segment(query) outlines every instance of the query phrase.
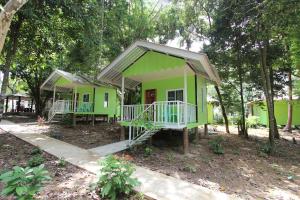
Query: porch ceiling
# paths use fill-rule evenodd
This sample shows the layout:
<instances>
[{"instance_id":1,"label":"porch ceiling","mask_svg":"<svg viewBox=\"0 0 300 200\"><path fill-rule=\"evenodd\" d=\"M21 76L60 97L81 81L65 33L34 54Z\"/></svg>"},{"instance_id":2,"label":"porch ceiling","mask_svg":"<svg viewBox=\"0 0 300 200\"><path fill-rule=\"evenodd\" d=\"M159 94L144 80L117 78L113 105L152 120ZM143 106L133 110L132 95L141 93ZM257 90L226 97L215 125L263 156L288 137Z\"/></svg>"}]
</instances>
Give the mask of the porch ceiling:
<instances>
[{"instance_id":1,"label":"porch ceiling","mask_svg":"<svg viewBox=\"0 0 300 200\"><path fill-rule=\"evenodd\" d=\"M128 48L121 54L110 64L100 72L97 79L111 84L116 85L121 87L122 79L122 72L128 68L140 58L148 51L153 51L180 58L184 59L186 63L196 73L204 76L208 79L217 84L220 84L220 79L216 70L213 65L211 65L206 54L202 53L197 53L175 48L153 43L144 41L137 41ZM125 79L125 87L129 89L134 89L139 83L140 85L141 78L137 77L132 78L130 77Z\"/></svg>"}]
</instances>

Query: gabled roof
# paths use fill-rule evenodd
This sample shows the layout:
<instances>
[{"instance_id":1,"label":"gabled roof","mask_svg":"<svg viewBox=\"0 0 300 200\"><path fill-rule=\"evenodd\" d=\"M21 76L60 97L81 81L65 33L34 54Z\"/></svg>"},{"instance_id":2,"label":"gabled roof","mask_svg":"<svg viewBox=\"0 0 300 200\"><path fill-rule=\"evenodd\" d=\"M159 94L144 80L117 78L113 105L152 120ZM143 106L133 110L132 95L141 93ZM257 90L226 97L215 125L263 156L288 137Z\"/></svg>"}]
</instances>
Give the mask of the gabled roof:
<instances>
[{"instance_id":1,"label":"gabled roof","mask_svg":"<svg viewBox=\"0 0 300 200\"><path fill-rule=\"evenodd\" d=\"M145 54L145 53L149 51L153 51L181 58L185 60L188 66L190 66L194 72L203 76L215 83L218 84L221 82L217 71L213 65L211 65L207 56L205 53L197 53L185 50L167 46L153 43L145 41L137 41L128 48L121 54L110 64L100 72L97 79L102 81L116 85L121 86L122 76L122 72L129 67ZM132 89L137 86L139 82L130 79L126 79L126 88Z\"/></svg>"},{"instance_id":2,"label":"gabled roof","mask_svg":"<svg viewBox=\"0 0 300 200\"><path fill-rule=\"evenodd\" d=\"M55 69L50 75L44 82L41 86L41 89L44 90L53 90L55 84L57 80L58 80L62 77L73 83L75 85L88 85L101 86L105 86L110 87L108 84L104 83L95 83L91 81L86 77L79 75L74 74L61 70ZM59 87L58 89L57 87L57 91L65 91L69 89L65 88Z\"/></svg>"}]
</instances>

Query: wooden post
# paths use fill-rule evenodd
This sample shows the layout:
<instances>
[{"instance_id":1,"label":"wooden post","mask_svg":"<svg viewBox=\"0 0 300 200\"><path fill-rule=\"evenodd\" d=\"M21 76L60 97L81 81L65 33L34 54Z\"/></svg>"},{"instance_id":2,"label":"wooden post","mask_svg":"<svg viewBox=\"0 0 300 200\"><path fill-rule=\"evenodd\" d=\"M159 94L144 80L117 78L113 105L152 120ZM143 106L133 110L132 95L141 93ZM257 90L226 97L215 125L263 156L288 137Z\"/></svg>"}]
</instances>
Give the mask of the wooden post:
<instances>
[{"instance_id":1,"label":"wooden post","mask_svg":"<svg viewBox=\"0 0 300 200\"><path fill-rule=\"evenodd\" d=\"M120 139L121 141L125 140L125 127L123 126L121 126L121 130Z\"/></svg>"},{"instance_id":2,"label":"wooden post","mask_svg":"<svg viewBox=\"0 0 300 200\"><path fill-rule=\"evenodd\" d=\"M198 127L196 127L194 128L195 132L195 143L198 143L200 139L200 137Z\"/></svg>"},{"instance_id":3,"label":"wooden post","mask_svg":"<svg viewBox=\"0 0 300 200\"><path fill-rule=\"evenodd\" d=\"M17 112L20 112L21 102L21 96L18 97L17 108Z\"/></svg>"},{"instance_id":4,"label":"wooden post","mask_svg":"<svg viewBox=\"0 0 300 200\"><path fill-rule=\"evenodd\" d=\"M31 99L31 101L30 112L33 112L33 99Z\"/></svg>"},{"instance_id":5,"label":"wooden post","mask_svg":"<svg viewBox=\"0 0 300 200\"><path fill-rule=\"evenodd\" d=\"M9 97L7 95L6 100L5 113L7 113L8 107Z\"/></svg>"},{"instance_id":6,"label":"wooden post","mask_svg":"<svg viewBox=\"0 0 300 200\"><path fill-rule=\"evenodd\" d=\"M93 113L92 118L92 126L96 125L95 124L95 115Z\"/></svg>"},{"instance_id":7,"label":"wooden post","mask_svg":"<svg viewBox=\"0 0 300 200\"><path fill-rule=\"evenodd\" d=\"M186 126L183 130L183 150L184 154L187 154L189 151L189 143L188 130Z\"/></svg>"},{"instance_id":8,"label":"wooden post","mask_svg":"<svg viewBox=\"0 0 300 200\"><path fill-rule=\"evenodd\" d=\"M12 112L14 112L14 98L12 96Z\"/></svg>"},{"instance_id":9,"label":"wooden post","mask_svg":"<svg viewBox=\"0 0 300 200\"><path fill-rule=\"evenodd\" d=\"M53 95L53 106L55 102L55 101L56 87L57 86L54 86Z\"/></svg>"},{"instance_id":10,"label":"wooden post","mask_svg":"<svg viewBox=\"0 0 300 200\"><path fill-rule=\"evenodd\" d=\"M122 92L121 97L121 112L120 110L121 116L121 121L123 121L123 114L124 100L124 93L125 89L123 88L125 88L124 83L125 83L125 79L123 75L122 77L122 85L121 94Z\"/></svg>"},{"instance_id":11,"label":"wooden post","mask_svg":"<svg viewBox=\"0 0 300 200\"><path fill-rule=\"evenodd\" d=\"M208 135L208 128L207 124L204 124L204 136L207 137Z\"/></svg>"},{"instance_id":12,"label":"wooden post","mask_svg":"<svg viewBox=\"0 0 300 200\"><path fill-rule=\"evenodd\" d=\"M76 125L76 115L77 114L73 113L73 127L77 126Z\"/></svg>"},{"instance_id":13,"label":"wooden post","mask_svg":"<svg viewBox=\"0 0 300 200\"><path fill-rule=\"evenodd\" d=\"M74 110L73 110L75 114L76 110L77 104L77 87L76 85L74 92L74 100L73 104L74 106Z\"/></svg>"}]
</instances>

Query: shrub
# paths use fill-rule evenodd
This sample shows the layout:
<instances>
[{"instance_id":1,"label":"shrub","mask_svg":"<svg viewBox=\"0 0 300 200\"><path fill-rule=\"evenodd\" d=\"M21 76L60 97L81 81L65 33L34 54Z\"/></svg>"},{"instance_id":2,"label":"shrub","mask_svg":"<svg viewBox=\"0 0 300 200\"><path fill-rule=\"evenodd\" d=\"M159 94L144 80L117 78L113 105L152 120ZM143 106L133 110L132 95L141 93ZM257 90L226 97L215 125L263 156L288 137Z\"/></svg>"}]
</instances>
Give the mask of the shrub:
<instances>
[{"instance_id":1,"label":"shrub","mask_svg":"<svg viewBox=\"0 0 300 200\"><path fill-rule=\"evenodd\" d=\"M153 151L152 148L148 147L147 146L144 150L144 156L148 157L149 156L151 155Z\"/></svg>"},{"instance_id":2,"label":"shrub","mask_svg":"<svg viewBox=\"0 0 300 200\"><path fill-rule=\"evenodd\" d=\"M15 166L12 170L7 172L0 175L0 181L4 183L5 185L1 193L1 195L5 196L9 196L13 195L16 199L21 200L31 200L35 194L41 190L43 186L46 181L51 179L48 175L48 171L44 169L44 165L40 165L39 167L30 168L30 167L23 168L18 166Z\"/></svg>"},{"instance_id":3,"label":"shrub","mask_svg":"<svg viewBox=\"0 0 300 200\"><path fill-rule=\"evenodd\" d=\"M212 149L215 154L224 154L224 150L222 146L222 142L224 141L223 137L219 136L218 136L211 141L209 141L210 148Z\"/></svg>"},{"instance_id":4,"label":"shrub","mask_svg":"<svg viewBox=\"0 0 300 200\"><path fill-rule=\"evenodd\" d=\"M34 147L36 148L33 148L30 154L33 155L35 155L42 154L42 150L38 147Z\"/></svg>"},{"instance_id":5,"label":"shrub","mask_svg":"<svg viewBox=\"0 0 300 200\"><path fill-rule=\"evenodd\" d=\"M268 155L270 155L272 152L272 147L269 142L268 142L264 144L260 147L260 151Z\"/></svg>"},{"instance_id":6,"label":"shrub","mask_svg":"<svg viewBox=\"0 0 300 200\"><path fill-rule=\"evenodd\" d=\"M67 114L62 116L62 120L61 120L63 124L69 126L73 125L73 121L72 116L71 114Z\"/></svg>"},{"instance_id":7,"label":"shrub","mask_svg":"<svg viewBox=\"0 0 300 200\"><path fill-rule=\"evenodd\" d=\"M192 173L196 173L197 170L195 166L189 165L187 165L183 167L183 171L189 172Z\"/></svg>"},{"instance_id":8,"label":"shrub","mask_svg":"<svg viewBox=\"0 0 300 200\"><path fill-rule=\"evenodd\" d=\"M117 198L120 194L124 194L128 195L132 192L134 187L139 185L140 184L138 180L134 178L130 178L135 169L134 168L132 164L125 160L112 155L107 157L100 163L101 167L101 174L99 180L97 184L100 190L100 194L102 197L109 198L113 200L117 199Z\"/></svg>"},{"instance_id":9,"label":"shrub","mask_svg":"<svg viewBox=\"0 0 300 200\"><path fill-rule=\"evenodd\" d=\"M59 168L60 167L65 167L66 166L66 162L64 158L60 158L57 164Z\"/></svg>"},{"instance_id":10,"label":"shrub","mask_svg":"<svg viewBox=\"0 0 300 200\"><path fill-rule=\"evenodd\" d=\"M39 155L36 155L32 157L28 160L27 165L30 167L35 167L40 165L44 163L44 159L41 155L37 154Z\"/></svg>"},{"instance_id":11,"label":"shrub","mask_svg":"<svg viewBox=\"0 0 300 200\"><path fill-rule=\"evenodd\" d=\"M258 127L259 123L259 117L255 116L249 116L246 120L246 122L247 126L251 128L255 128Z\"/></svg>"}]
</instances>

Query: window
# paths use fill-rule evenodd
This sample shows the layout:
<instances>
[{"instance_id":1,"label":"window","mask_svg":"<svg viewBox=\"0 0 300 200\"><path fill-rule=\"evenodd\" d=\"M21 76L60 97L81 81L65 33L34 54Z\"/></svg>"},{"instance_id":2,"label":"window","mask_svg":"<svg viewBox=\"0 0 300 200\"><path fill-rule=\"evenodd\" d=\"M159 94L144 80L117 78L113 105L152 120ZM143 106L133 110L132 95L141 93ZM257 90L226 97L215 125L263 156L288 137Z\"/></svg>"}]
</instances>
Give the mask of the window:
<instances>
[{"instance_id":1,"label":"window","mask_svg":"<svg viewBox=\"0 0 300 200\"><path fill-rule=\"evenodd\" d=\"M106 92L104 95L104 106L105 108L108 107L108 102L109 94Z\"/></svg>"},{"instance_id":2,"label":"window","mask_svg":"<svg viewBox=\"0 0 300 200\"><path fill-rule=\"evenodd\" d=\"M89 102L89 94L83 94L83 102Z\"/></svg>"},{"instance_id":3,"label":"window","mask_svg":"<svg viewBox=\"0 0 300 200\"><path fill-rule=\"evenodd\" d=\"M177 90L169 90L167 94L167 97L168 101L183 101L183 90L181 89Z\"/></svg>"}]
</instances>

